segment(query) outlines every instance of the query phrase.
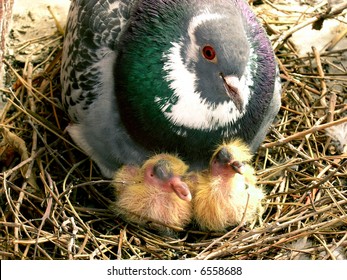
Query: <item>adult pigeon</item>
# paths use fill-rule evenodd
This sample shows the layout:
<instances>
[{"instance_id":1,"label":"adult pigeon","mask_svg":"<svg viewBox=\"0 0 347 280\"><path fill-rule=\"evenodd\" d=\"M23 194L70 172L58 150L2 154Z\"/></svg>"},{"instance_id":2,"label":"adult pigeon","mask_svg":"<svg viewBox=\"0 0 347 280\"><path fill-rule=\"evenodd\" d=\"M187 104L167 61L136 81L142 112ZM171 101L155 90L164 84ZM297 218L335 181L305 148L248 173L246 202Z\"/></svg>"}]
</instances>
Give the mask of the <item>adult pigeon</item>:
<instances>
[{"instance_id":1,"label":"adult pigeon","mask_svg":"<svg viewBox=\"0 0 347 280\"><path fill-rule=\"evenodd\" d=\"M111 177L120 164L140 164L155 152L177 153L193 168L207 167L210 156L216 145L233 137L242 138L254 152L264 139L268 129L279 109L280 103L280 85L275 57L267 35L246 2L241 0L75 0L71 4L64 41L61 76L63 103L72 121L67 130L73 139L99 166L104 176Z\"/></svg>"}]
</instances>

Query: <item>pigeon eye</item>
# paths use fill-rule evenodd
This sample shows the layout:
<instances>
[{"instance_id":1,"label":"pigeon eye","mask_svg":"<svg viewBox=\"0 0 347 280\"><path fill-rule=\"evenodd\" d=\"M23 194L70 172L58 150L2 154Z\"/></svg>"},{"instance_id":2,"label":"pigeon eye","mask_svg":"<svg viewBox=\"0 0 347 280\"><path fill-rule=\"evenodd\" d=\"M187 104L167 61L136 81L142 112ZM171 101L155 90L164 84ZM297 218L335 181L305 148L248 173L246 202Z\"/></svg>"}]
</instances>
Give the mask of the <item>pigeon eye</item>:
<instances>
[{"instance_id":1,"label":"pigeon eye","mask_svg":"<svg viewBox=\"0 0 347 280\"><path fill-rule=\"evenodd\" d=\"M207 46L204 46L202 50L202 54L205 59L214 63L216 63L216 53L215 49L211 46L209 45L205 45Z\"/></svg>"}]
</instances>

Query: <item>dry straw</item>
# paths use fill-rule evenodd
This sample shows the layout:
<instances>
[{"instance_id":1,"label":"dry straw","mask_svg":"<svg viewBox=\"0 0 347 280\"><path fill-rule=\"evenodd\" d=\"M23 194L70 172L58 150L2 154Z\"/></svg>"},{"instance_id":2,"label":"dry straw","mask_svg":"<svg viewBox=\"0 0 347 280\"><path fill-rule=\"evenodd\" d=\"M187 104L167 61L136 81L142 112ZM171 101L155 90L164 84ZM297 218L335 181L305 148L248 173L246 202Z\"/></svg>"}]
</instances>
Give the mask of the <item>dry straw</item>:
<instances>
[{"instance_id":1,"label":"dry straw","mask_svg":"<svg viewBox=\"0 0 347 280\"><path fill-rule=\"evenodd\" d=\"M308 25L316 25L329 18L341 19L347 12L345 3L330 10L326 3L315 7L308 12L299 12L286 6L265 1L256 10L271 37L278 59L283 85L281 110L265 142L253 160L260 184L267 190L266 210L260 222L251 226L240 226L223 233L200 232L190 228L178 232L177 237L163 237L150 230L133 225L113 216L108 209L110 198L109 181L103 180L94 164L73 144L64 129L69 122L61 109L59 73L61 57L61 44L56 48L43 46L51 49L50 55L41 64L33 66L29 55L26 63L22 65L10 60L5 61L8 73L14 81L9 87L0 90L8 96L8 102L0 118L1 143L0 148L0 200L1 208L0 231L0 259L299 259L303 258L320 259L337 259L344 255L347 242L347 156L342 144L327 134L325 129L347 122L347 72L340 64L341 59L347 59L347 49L334 51L333 46L347 34L340 35L322 50L313 49L306 57L299 57L289 36ZM63 40L58 33L49 40ZM334 69L339 74L330 74L330 69Z\"/></svg>"}]
</instances>

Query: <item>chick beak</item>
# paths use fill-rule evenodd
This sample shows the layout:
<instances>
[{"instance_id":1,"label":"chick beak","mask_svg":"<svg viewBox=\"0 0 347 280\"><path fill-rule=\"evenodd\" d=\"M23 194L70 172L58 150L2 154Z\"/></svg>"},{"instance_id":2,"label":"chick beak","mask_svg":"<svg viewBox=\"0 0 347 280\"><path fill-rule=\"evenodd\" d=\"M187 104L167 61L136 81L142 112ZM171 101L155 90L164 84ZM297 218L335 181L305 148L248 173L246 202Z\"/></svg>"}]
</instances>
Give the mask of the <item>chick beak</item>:
<instances>
[{"instance_id":1,"label":"chick beak","mask_svg":"<svg viewBox=\"0 0 347 280\"><path fill-rule=\"evenodd\" d=\"M176 194L179 198L185 201L191 201L192 197L189 189L186 183L182 182L182 181L179 177L175 176L175 177L170 178L169 183L172 189Z\"/></svg>"},{"instance_id":2,"label":"chick beak","mask_svg":"<svg viewBox=\"0 0 347 280\"><path fill-rule=\"evenodd\" d=\"M236 107L239 111L241 114L243 111L243 99L242 101L240 90L241 86L239 78L238 78L234 76L226 76L225 77L223 73L220 73L220 76L223 82L223 83L226 93L229 97L234 103Z\"/></svg>"},{"instance_id":3,"label":"chick beak","mask_svg":"<svg viewBox=\"0 0 347 280\"><path fill-rule=\"evenodd\" d=\"M235 172L241 174L241 176L244 172L244 164L238 161L232 161L227 164L235 171Z\"/></svg>"}]
</instances>

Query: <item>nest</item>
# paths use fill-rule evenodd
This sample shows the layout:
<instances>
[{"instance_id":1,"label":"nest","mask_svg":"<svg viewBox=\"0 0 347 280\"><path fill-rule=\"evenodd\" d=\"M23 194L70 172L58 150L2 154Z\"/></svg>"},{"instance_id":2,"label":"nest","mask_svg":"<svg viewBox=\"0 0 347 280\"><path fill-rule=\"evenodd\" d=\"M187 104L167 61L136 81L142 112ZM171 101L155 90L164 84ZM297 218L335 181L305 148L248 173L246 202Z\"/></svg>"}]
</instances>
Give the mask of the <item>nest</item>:
<instances>
[{"instance_id":1,"label":"nest","mask_svg":"<svg viewBox=\"0 0 347 280\"><path fill-rule=\"evenodd\" d=\"M260 185L267 191L264 214L260 222L255 225L232 228L225 232L200 232L191 227L183 230L178 229L175 237L161 236L149 229L132 224L115 217L108 207L113 198L110 182L103 179L94 163L75 146L64 129L68 124L68 120L62 109L60 101L61 88L59 80L59 73L61 58L62 36L56 33L53 37L61 43L56 47L42 46L49 54L46 60L34 64L29 57L24 64L6 60L8 72L13 81L8 89L1 89L9 99L1 116L0 175L0 201L1 205L0 234L0 259L220 259L337 259L345 257L347 241L347 164L346 143L347 135L346 114L347 72L339 63L347 57L347 49L335 51L332 45L325 47L324 51L313 49L306 56L300 56L290 36L305 26L320 28L328 18L340 19L346 12L346 3L330 10L326 4L318 5L308 11L303 12L266 1L255 10L270 34L277 57L283 84L281 109L265 141L253 160Z\"/></svg>"}]
</instances>

